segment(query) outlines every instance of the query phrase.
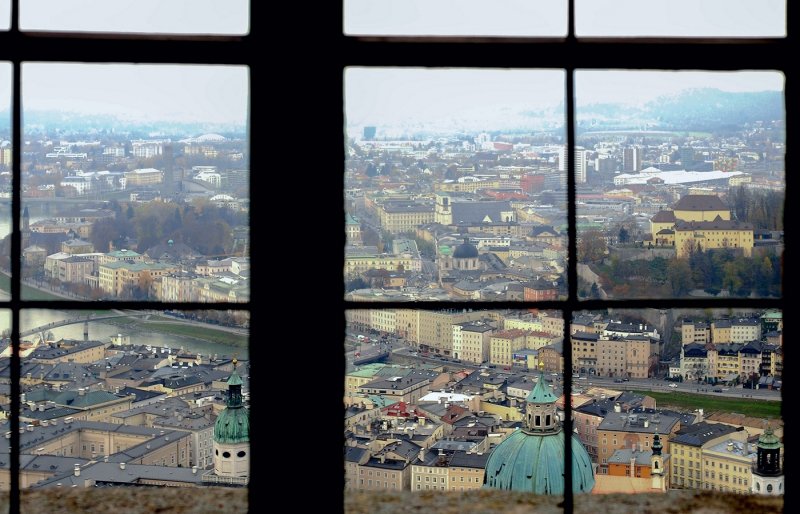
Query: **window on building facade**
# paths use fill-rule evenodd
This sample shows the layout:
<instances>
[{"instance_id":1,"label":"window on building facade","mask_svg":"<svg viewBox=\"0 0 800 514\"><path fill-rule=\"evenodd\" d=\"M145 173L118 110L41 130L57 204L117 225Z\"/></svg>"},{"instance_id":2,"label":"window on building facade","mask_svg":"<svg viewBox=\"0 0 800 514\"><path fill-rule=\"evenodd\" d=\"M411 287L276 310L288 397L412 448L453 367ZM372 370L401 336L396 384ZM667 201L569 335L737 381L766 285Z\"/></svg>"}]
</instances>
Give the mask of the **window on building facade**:
<instances>
[{"instance_id":1,"label":"window on building facade","mask_svg":"<svg viewBox=\"0 0 800 514\"><path fill-rule=\"evenodd\" d=\"M718 32L665 35L684 38L685 52L674 52L660 41L646 41L647 60L609 60L609 47L623 52L638 40L580 40L580 36L642 37L607 27L593 34L585 16L594 6L577 1L578 38L548 42L528 41L517 49L505 41L475 43L467 38L441 44L431 37L419 42L399 36L380 41L357 37L368 32L345 27L348 54L342 61L348 143L345 176L345 209L349 228L345 258L345 308L368 310L492 309L495 303L504 307L555 308L564 311L564 342L570 341L569 325L582 313L608 315L604 309L645 307L671 317L674 308L698 309L698 325L705 307L747 312L761 323L769 310L782 311L788 292L781 287L791 272L782 266L785 172L787 81L791 68L775 59L762 59L758 44L783 49L786 21L783 9L756 34ZM436 75L458 77L470 69L475 77L498 68L517 70L530 65L521 49L565 49L558 57L542 56L536 65L547 71L565 69L566 105L557 115L567 120L558 156L498 129L491 133L469 128L469 109L463 109L459 137L436 139L434 126L417 123L408 112L392 113L392 124L380 118L390 95L353 113L349 109L366 88L374 91L393 79L403 84L425 81L410 78ZM533 284L507 288L500 294L469 287L467 267L474 249L488 268L496 256L504 263L525 261L508 249L484 249L486 218L472 221L452 219L460 208L453 198L475 194L477 181L487 180L482 190L498 196L513 180L532 205L528 217L542 216L543 205L564 205L554 229L564 240L563 266L554 278L554 293ZM728 105L761 105L757 120L723 118L739 129L729 127L711 137L700 133L720 129L708 126L702 131L683 128L708 115L687 106L708 103L704 95ZM581 386L580 377L595 377L608 348L584 341L580 353L565 343L564 361L578 373L563 373L564 392ZM664 377L699 384L716 384L727 377L722 362L712 371L707 361L672 371L656 357L641 378ZM367 252L420 252L418 272L387 262L380 269L360 270L359 262ZM640 120L622 120L620 110L609 110L614 81L628 82L628 101L642 112ZM401 229L383 220L405 209L420 209L431 222ZM653 84L685 82L686 90L663 92L663 98L632 98L633 93L652 91L645 77L655 78ZM615 346L615 363L604 363L611 378L639 369ZM737 380L758 388L761 378L778 377L776 363L757 378L745 367ZM732 142L746 134L761 134L747 143L763 150L757 158ZM444 49L450 44L477 49L469 58L455 58ZM670 333L661 341L684 358L683 343ZM740 36L778 39L703 41L688 38ZM615 186L598 195L592 187L604 177ZM775 216L763 220L748 210L758 204ZM636 322L630 333L647 334L655 325ZM429 80L428 86L452 93L454 84ZM774 354L772 341L759 337L760 352ZM752 79L752 89L719 88L721 83L743 85ZM529 169L512 170L516 151ZM459 153L471 153L469 167L457 161ZM706 207L694 205L703 195L715 198ZM715 74L657 70L703 70L712 66ZM670 120L652 113L673 108ZM423 125L428 133L415 139L413 131ZM659 227L661 216L672 221L670 227ZM634 313L617 323L633 325ZM417 35L377 30L390 36ZM732 20L753 8L744 4L741 11ZM510 51L498 61L496 50ZM446 228L436 232L437 217ZM602 8L612 13L614 6L606 2ZM565 425L571 428L569 403ZM611 281L607 292L599 280ZM648 259L630 256L650 252ZM450 360L453 354L433 351ZM647 28L647 35L664 36ZM720 341L720 345L749 343ZM432 162L431 154L446 162ZM360 75L361 86L352 83Z\"/></svg>"},{"instance_id":2,"label":"window on building facade","mask_svg":"<svg viewBox=\"0 0 800 514\"><path fill-rule=\"evenodd\" d=\"M11 514L33 509L20 502L20 485L33 483L19 464L33 435L59 425L79 427L89 419L97 431L131 407L123 404L145 375L112 384L120 359L157 359L168 373L161 383L193 404L225 394L233 360L244 381L242 406L249 404L248 341L249 315L249 58L249 2L241 1L222 16L210 15L222 5L204 1L206 18L154 2L106 5L102 2L74 2L70 6L14 0L11 18L9 2L0 2L0 27L4 62L0 64L0 112L9 107L9 120L0 122L0 227L3 231L0 253L0 302L9 315L0 321L10 381L9 429ZM136 231L135 221L170 206L176 233L158 233L151 247ZM182 273L207 279L209 296L180 296ZM82 444L82 475L93 480L93 453L105 454L105 445ZM221 108L205 102L211 97L227 103L232 89L239 101L225 106L238 120L207 117ZM174 448L167 458L144 457L146 461L187 468L185 451ZM220 240L200 250L190 241L215 224ZM66 406L66 397L76 405L90 405L86 418L52 416L58 409L77 410ZM115 252L128 275L99 273ZM202 71L233 71L239 78L218 80ZM126 283L105 289L99 284L111 275ZM177 437L178 432L150 430L148 438ZM199 479L214 470L201 465L195 485L211 485ZM157 216L141 224L161 232ZM195 236L180 228L191 228L187 214L195 220ZM126 18L147 24L122 28ZM233 482L246 486L249 470ZM144 329L145 323L152 323L173 329ZM164 286L168 269L176 283ZM165 252L147 254L145 245ZM179 384L189 378L203 386ZM67 455L65 448L54 450L53 455ZM27 422L34 430L17 432ZM102 309L91 300L106 299ZM117 454L132 445L116 445ZM211 277L226 279L215 286ZM231 274L232 262L242 265Z\"/></svg>"}]
</instances>

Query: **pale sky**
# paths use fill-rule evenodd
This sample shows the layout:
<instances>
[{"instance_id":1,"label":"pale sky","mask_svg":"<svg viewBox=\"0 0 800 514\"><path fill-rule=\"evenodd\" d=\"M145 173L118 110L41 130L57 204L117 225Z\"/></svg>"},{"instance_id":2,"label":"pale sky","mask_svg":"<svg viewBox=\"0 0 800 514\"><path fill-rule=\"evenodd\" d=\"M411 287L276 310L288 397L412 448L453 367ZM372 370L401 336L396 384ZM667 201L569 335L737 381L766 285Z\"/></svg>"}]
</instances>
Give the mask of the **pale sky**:
<instances>
[{"instance_id":1,"label":"pale sky","mask_svg":"<svg viewBox=\"0 0 800 514\"><path fill-rule=\"evenodd\" d=\"M345 71L345 105L348 125L392 122L407 119L429 120L476 114L496 112L504 107L510 107L516 111L553 107L564 101L565 73L561 70L496 70L462 69L384 68L365 68L351 67Z\"/></svg>"},{"instance_id":2,"label":"pale sky","mask_svg":"<svg viewBox=\"0 0 800 514\"><path fill-rule=\"evenodd\" d=\"M343 0L344 16L344 33L352 35L444 35L483 36L564 36L567 32L567 0ZM653 36L759 37L781 37L786 35L786 0L575 0L576 36Z\"/></svg>"},{"instance_id":3,"label":"pale sky","mask_svg":"<svg viewBox=\"0 0 800 514\"><path fill-rule=\"evenodd\" d=\"M0 0L0 30L8 30L10 27L10 14L11 4L10 0Z\"/></svg>"},{"instance_id":4,"label":"pale sky","mask_svg":"<svg viewBox=\"0 0 800 514\"><path fill-rule=\"evenodd\" d=\"M387 125L412 122L441 124L448 121L474 120L485 121L485 130L491 130L504 117L527 110L554 109L565 100L565 73L561 70L517 70L393 68L367 68L351 67L345 71L345 113L348 127L355 128L362 125ZM671 95L690 88L710 87L726 91L783 91L783 73L773 71L709 72L620 71L577 70L575 82L578 106L601 102L608 102L638 105L663 95Z\"/></svg>"},{"instance_id":5,"label":"pale sky","mask_svg":"<svg viewBox=\"0 0 800 514\"><path fill-rule=\"evenodd\" d=\"M381 34L388 35L476 35L491 36L495 35L518 36L564 36L567 32L567 0L367 0L343 0L344 12L344 33L355 35Z\"/></svg>"},{"instance_id":6,"label":"pale sky","mask_svg":"<svg viewBox=\"0 0 800 514\"><path fill-rule=\"evenodd\" d=\"M112 32L243 35L249 33L249 0L20 0L20 30L38 30ZM9 0L1 0L6 4L10 5Z\"/></svg>"},{"instance_id":7,"label":"pale sky","mask_svg":"<svg viewBox=\"0 0 800 514\"><path fill-rule=\"evenodd\" d=\"M107 113L134 119L246 124L248 89L248 69L244 66L93 64L71 63L22 63L22 96L23 110L55 109L83 113L98 114Z\"/></svg>"},{"instance_id":8,"label":"pale sky","mask_svg":"<svg viewBox=\"0 0 800 514\"><path fill-rule=\"evenodd\" d=\"M576 36L691 36L724 37L782 37L786 35L786 0L576 0L575 8Z\"/></svg>"}]
</instances>

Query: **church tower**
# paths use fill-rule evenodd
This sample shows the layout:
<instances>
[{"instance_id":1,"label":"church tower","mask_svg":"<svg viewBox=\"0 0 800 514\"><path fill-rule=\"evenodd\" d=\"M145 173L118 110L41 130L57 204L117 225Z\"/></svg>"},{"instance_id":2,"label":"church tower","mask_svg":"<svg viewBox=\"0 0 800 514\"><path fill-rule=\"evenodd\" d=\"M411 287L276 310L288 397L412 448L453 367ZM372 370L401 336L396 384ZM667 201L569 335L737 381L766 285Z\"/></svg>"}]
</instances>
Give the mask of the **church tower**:
<instances>
[{"instance_id":1,"label":"church tower","mask_svg":"<svg viewBox=\"0 0 800 514\"><path fill-rule=\"evenodd\" d=\"M234 369L227 382L228 388L226 407L218 416L213 430L214 474L218 477L217 481L224 482L226 477L237 479L232 482L237 483L243 479L246 481L249 476L250 464L249 427L249 411L244 407L241 390L243 382L236 370L236 359L234 359Z\"/></svg>"},{"instance_id":2,"label":"church tower","mask_svg":"<svg viewBox=\"0 0 800 514\"><path fill-rule=\"evenodd\" d=\"M662 454L662 450L663 446L660 440L659 434L655 433L653 439L651 461L651 470L652 484L651 488L655 491L665 491L666 487L666 484L664 476L664 466Z\"/></svg>"},{"instance_id":3,"label":"church tower","mask_svg":"<svg viewBox=\"0 0 800 514\"><path fill-rule=\"evenodd\" d=\"M590 457L577 436L565 433L557 414L556 403L557 399L541 370L538 381L526 399L524 425L510 434L507 438L497 445L486 462L483 488L502 489L539 494L564 495L564 445L571 444L572 451L572 493L590 493L596 483Z\"/></svg>"},{"instance_id":4,"label":"church tower","mask_svg":"<svg viewBox=\"0 0 800 514\"><path fill-rule=\"evenodd\" d=\"M752 492L756 494L769 495L784 495L784 477L781 465L781 460L780 453L782 446L779 439L774 434L771 426L768 426L758 439L756 464L752 472Z\"/></svg>"}]
</instances>

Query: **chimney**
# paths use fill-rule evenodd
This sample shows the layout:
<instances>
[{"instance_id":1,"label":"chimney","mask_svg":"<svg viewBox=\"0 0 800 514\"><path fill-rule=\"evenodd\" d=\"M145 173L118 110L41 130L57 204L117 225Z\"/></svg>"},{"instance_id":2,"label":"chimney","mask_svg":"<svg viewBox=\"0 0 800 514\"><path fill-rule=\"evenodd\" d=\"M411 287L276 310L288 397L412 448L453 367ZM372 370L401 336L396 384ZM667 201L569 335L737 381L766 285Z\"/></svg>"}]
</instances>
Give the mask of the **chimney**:
<instances>
[{"instance_id":1,"label":"chimney","mask_svg":"<svg viewBox=\"0 0 800 514\"><path fill-rule=\"evenodd\" d=\"M195 466L192 466L192 473L195 474L196 474L198 469L197 465L193 465Z\"/></svg>"},{"instance_id":2,"label":"chimney","mask_svg":"<svg viewBox=\"0 0 800 514\"><path fill-rule=\"evenodd\" d=\"M425 458L426 449L423 446L421 449L420 447L419 455L418 457L420 461L424 462Z\"/></svg>"},{"instance_id":3,"label":"chimney","mask_svg":"<svg viewBox=\"0 0 800 514\"><path fill-rule=\"evenodd\" d=\"M645 428L649 427L649 419L645 419L644 422L644 426Z\"/></svg>"},{"instance_id":4,"label":"chimney","mask_svg":"<svg viewBox=\"0 0 800 514\"><path fill-rule=\"evenodd\" d=\"M125 462L121 462L120 461L119 466L121 470L125 470L126 466L126 464Z\"/></svg>"},{"instance_id":5,"label":"chimney","mask_svg":"<svg viewBox=\"0 0 800 514\"><path fill-rule=\"evenodd\" d=\"M614 404L614 412L617 413L621 413L621 406L618 402Z\"/></svg>"},{"instance_id":6,"label":"chimney","mask_svg":"<svg viewBox=\"0 0 800 514\"><path fill-rule=\"evenodd\" d=\"M75 465L74 463L74 476L80 476L80 465L76 463Z\"/></svg>"},{"instance_id":7,"label":"chimney","mask_svg":"<svg viewBox=\"0 0 800 514\"><path fill-rule=\"evenodd\" d=\"M425 426L426 422L426 418L424 416L420 416L419 415L418 420L420 426Z\"/></svg>"},{"instance_id":8,"label":"chimney","mask_svg":"<svg viewBox=\"0 0 800 514\"><path fill-rule=\"evenodd\" d=\"M105 455L104 458L103 462L104 461L106 463L107 463L109 459L108 455Z\"/></svg>"},{"instance_id":9,"label":"chimney","mask_svg":"<svg viewBox=\"0 0 800 514\"><path fill-rule=\"evenodd\" d=\"M85 388L80 388L78 389L78 393L80 396L84 396L85 394Z\"/></svg>"}]
</instances>

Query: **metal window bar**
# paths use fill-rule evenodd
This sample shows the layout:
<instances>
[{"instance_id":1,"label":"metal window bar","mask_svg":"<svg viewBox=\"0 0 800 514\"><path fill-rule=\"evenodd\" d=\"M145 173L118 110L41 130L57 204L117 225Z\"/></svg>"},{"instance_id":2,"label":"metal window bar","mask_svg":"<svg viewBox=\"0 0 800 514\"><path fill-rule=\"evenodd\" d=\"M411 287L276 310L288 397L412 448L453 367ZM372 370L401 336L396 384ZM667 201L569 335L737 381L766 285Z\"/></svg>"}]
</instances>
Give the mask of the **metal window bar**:
<instances>
[{"instance_id":1,"label":"metal window bar","mask_svg":"<svg viewBox=\"0 0 800 514\"><path fill-rule=\"evenodd\" d=\"M33 32L20 32L19 27L19 0L12 0L10 30L0 32L0 60L12 62L12 174L13 186L11 206L12 207L10 300L0 302L0 309L9 309L11 313L11 340L12 352L10 360L11 395L9 423L10 435L10 514L20 514L20 437L19 433L20 395L20 310L37 308L52 309L91 310L100 307L109 309L206 310L238 310L252 312L252 302L214 302L106 301L98 303L68 299L52 301L21 299L21 176L22 148L21 66L22 62L56 62L61 61L95 63L201 64L242 65L248 66L250 73L249 90L253 91L256 63L254 9L251 1L250 10L250 32L245 36L132 34ZM252 119L253 103L249 97L247 129L249 146L253 127ZM251 152L250 165L255 161ZM258 423L251 418L251 425ZM247 488L249 496L253 488Z\"/></svg>"},{"instance_id":2,"label":"metal window bar","mask_svg":"<svg viewBox=\"0 0 800 514\"><path fill-rule=\"evenodd\" d=\"M332 78L340 103L344 96L342 78L344 69L349 66L447 67L532 69L543 68L558 68L566 70L566 109L568 229L568 298L564 301L528 302L499 302L463 301L417 302L413 307L424 309L556 309L561 311L565 320L563 353L565 368L571 365L572 350L569 341L570 322L574 312L612 308L682 308L686 309L723 308L786 309L789 303L794 270L789 266L782 269L782 294L780 298L702 298L577 300L576 238L576 185L574 176L575 106L574 72L579 69L619 69L736 71L741 70L778 70L785 74L784 102L787 127L791 123L794 64L782 56L789 55L794 44L790 20L791 4L787 5L787 38L750 38L746 39L685 37L677 38L575 38L574 0L568 0L568 35L564 38L447 37L365 36L345 36L334 26L332 37L338 40L341 58ZM341 328L344 329L344 311L352 309L380 309L411 308L410 303L355 301L343 300L343 294L337 298L342 304ZM572 514L574 507L572 491L572 452L565 436L565 480L564 513ZM562 369L564 398L571 398L572 373ZM571 404L565 400L564 433L572 434ZM784 361L792 362L796 351L787 344L783 349ZM793 204L786 201L783 219L792 220ZM340 108L333 127L337 130L344 126L344 118ZM783 385L782 398L786 398L796 387L790 382ZM787 129L786 147L792 148L796 132ZM787 404L782 400L782 416L785 429L792 424L784 415ZM786 172L785 183L787 193L791 191L792 175ZM786 505L791 505L791 488L786 488L784 499ZM791 169L791 152L785 154L785 170ZM783 254L784 261L793 243L791 235ZM344 269L344 252L340 256L338 271ZM793 451L787 438L784 451ZM334 204L335 209L342 209L342 204Z\"/></svg>"}]
</instances>

